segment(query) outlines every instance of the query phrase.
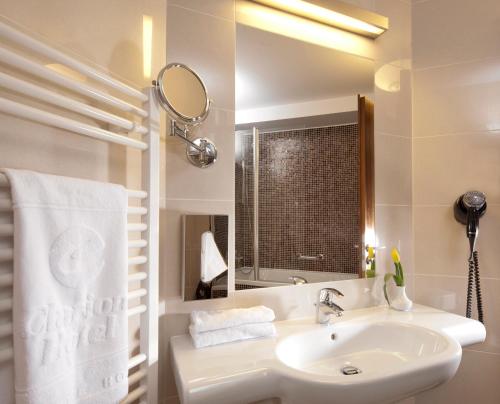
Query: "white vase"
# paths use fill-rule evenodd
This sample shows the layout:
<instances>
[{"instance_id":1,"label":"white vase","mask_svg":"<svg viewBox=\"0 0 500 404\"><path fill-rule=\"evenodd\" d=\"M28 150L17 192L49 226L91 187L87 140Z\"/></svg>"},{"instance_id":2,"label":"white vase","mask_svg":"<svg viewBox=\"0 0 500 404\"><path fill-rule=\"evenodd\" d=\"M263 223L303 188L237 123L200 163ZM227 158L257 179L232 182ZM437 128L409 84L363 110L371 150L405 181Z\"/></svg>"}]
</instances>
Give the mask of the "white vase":
<instances>
[{"instance_id":1,"label":"white vase","mask_svg":"<svg viewBox=\"0 0 500 404\"><path fill-rule=\"evenodd\" d=\"M401 311L407 311L411 310L413 304L411 300L407 297L406 293L405 286L397 286L391 290L394 292L390 300L390 306L394 309Z\"/></svg>"}]
</instances>

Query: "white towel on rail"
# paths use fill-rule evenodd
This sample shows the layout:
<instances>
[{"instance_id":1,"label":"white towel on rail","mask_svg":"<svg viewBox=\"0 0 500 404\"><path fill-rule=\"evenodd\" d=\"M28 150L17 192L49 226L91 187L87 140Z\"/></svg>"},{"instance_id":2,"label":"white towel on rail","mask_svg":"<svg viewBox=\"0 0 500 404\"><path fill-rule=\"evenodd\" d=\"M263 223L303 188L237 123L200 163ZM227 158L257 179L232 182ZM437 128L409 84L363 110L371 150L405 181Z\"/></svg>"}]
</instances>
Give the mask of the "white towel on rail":
<instances>
[{"instance_id":1,"label":"white towel on rail","mask_svg":"<svg viewBox=\"0 0 500 404\"><path fill-rule=\"evenodd\" d=\"M267 323L244 324L235 327L219 329L205 332L197 333L190 327L190 332L195 348L201 348L226 343L250 339L262 337L272 337L276 336L276 330L274 324L269 322Z\"/></svg>"},{"instance_id":2,"label":"white towel on rail","mask_svg":"<svg viewBox=\"0 0 500 404\"><path fill-rule=\"evenodd\" d=\"M208 311L198 310L192 311L190 317L191 321L190 330L194 333L199 333L214 330L233 327L247 324L271 322L275 319L275 314L273 310L265 306L256 306L248 308L242 308L218 310L212 310Z\"/></svg>"},{"instance_id":3,"label":"white towel on rail","mask_svg":"<svg viewBox=\"0 0 500 404\"><path fill-rule=\"evenodd\" d=\"M211 281L219 275L227 270L227 266L221 254L215 241L213 233L210 231L205 231L201 237L201 281L207 283Z\"/></svg>"},{"instance_id":4,"label":"white towel on rail","mask_svg":"<svg viewBox=\"0 0 500 404\"><path fill-rule=\"evenodd\" d=\"M127 310L127 192L122 186L11 169L5 171L11 183L14 215L14 276L13 307L15 386L16 404L28 404L116 403L127 394L128 341Z\"/></svg>"}]
</instances>

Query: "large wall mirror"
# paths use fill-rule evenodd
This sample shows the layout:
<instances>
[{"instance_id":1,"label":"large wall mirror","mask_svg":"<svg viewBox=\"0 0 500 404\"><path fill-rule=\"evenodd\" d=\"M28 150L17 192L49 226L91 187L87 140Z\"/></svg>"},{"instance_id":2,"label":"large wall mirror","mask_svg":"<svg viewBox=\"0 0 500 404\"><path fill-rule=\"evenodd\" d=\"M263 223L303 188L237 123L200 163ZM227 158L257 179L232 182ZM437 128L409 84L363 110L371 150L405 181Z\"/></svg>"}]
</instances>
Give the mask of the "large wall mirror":
<instances>
[{"instance_id":1,"label":"large wall mirror","mask_svg":"<svg viewBox=\"0 0 500 404\"><path fill-rule=\"evenodd\" d=\"M374 63L372 58L309 42L305 38L292 37L257 26L240 11L236 31L236 95L235 160L235 290L356 278L364 276L367 243L374 226L373 106L370 100L374 90Z\"/></svg>"}]
</instances>

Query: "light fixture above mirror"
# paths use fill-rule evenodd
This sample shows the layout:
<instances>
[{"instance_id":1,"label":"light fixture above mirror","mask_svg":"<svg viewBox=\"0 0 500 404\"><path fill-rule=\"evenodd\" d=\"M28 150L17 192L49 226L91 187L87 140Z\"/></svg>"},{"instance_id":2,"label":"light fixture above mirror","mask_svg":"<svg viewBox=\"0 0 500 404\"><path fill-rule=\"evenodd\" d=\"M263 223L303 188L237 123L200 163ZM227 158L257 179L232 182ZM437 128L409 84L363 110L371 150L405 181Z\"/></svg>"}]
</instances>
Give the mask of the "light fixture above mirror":
<instances>
[{"instance_id":1,"label":"light fixture above mirror","mask_svg":"<svg viewBox=\"0 0 500 404\"><path fill-rule=\"evenodd\" d=\"M376 38L388 29L388 18L381 15L361 9L339 0L251 0L254 2L301 17L327 25L338 28L372 38Z\"/></svg>"}]
</instances>

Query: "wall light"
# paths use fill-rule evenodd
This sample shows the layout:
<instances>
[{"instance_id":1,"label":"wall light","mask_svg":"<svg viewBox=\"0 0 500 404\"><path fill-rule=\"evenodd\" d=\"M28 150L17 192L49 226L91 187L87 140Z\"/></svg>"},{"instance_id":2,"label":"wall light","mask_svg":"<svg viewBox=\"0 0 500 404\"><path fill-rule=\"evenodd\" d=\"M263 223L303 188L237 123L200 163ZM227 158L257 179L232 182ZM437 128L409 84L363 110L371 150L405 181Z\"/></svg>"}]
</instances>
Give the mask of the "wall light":
<instances>
[{"instance_id":1,"label":"wall light","mask_svg":"<svg viewBox=\"0 0 500 404\"><path fill-rule=\"evenodd\" d=\"M254 1L238 0L236 3L236 21L241 24L276 34L336 50L370 59L373 59L375 54L375 45L374 41L363 36L358 35L302 17L264 5L258 4Z\"/></svg>"},{"instance_id":2,"label":"wall light","mask_svg":"<svg viewBox=\"0 0 500 404\"><path fill-rule=\"evenodd\" d=\"M401 88L401 72L411 70L411 59L398 59L400 60L395 60L381 66L375 73L375 83L376 87L384 91L389 92L399 92Z\"/></svg>"},{"instance_id":3,"label":"wall light","mask_svg":"<svg viewBox=\"0 0 500 404\"><path fill-rule=\"evenodd\" d=\"M150 79L152 72L152 40L153 22L151 16L143 15L143 75L145 79Z\"/></svg>"},{"instance_id":4,"label":"wall light","mask_svg":"<svg viewBox=\"0 0 500 404\"><path fill-rule=\"evenodd\" d=\"M331 26L373 38L377 37L388 29L388 21L387 17L358 8L339 0L311 0L307 1L301 0L251 0L264 5Z\"/></svg>"}]
</instances>

